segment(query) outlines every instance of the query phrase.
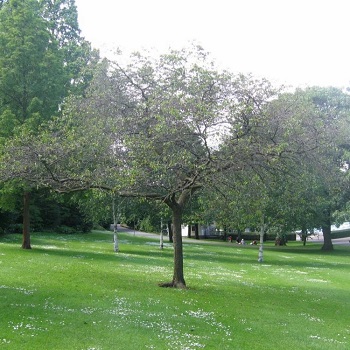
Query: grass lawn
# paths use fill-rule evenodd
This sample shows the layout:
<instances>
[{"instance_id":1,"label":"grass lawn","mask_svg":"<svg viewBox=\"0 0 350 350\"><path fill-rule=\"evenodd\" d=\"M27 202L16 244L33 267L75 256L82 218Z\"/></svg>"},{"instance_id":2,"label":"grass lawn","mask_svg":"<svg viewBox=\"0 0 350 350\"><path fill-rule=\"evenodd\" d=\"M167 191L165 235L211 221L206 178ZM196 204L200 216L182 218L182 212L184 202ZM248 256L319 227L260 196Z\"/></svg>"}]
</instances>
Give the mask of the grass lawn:
<instances>
[{"instance_id":1,"label":"grass lawn","mask_svg":"<svg viewBox=\"0 0 350 350\"><path fill-rule=\"evenodd\" d=\"M159 288L158 282L169 282L172 276L173 260L172 246L167 242L161 251L157 241L147 238L120 234L120 253L113 253L112 234L106 231L80 235L32 234L32 250L21 250L21 235L0 235L0 348L18 350L55 350L174 349L268 349L350 349L350 245L337 245L334 252L324 254L317 243L302 247L300 242L283 247L265 246L263 263L258 263L258 246L244 246L223 242L198 242L184 243L186 290Z\"/></svg>"}]
</instances>

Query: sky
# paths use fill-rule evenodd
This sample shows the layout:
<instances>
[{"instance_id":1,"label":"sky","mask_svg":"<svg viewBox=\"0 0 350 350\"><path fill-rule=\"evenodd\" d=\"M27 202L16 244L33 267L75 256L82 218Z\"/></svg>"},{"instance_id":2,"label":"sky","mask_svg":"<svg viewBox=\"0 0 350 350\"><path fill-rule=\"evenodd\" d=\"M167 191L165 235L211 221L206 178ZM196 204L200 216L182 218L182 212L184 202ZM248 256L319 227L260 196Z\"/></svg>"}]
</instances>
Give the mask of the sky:
<instances>
[{"instance_id":1,"label":"sky","mask_svg":"<svg viewBox=\"0 0 350 350\"><path fill-rule=\"evenodd\" d=\"M178 49L188 46L193 42L202 46L221 67L236 73L252 74L258 78L266 78L275 84L283 84L296 87L317 86L335 86L341 88L350 87L350 0L125 0L76 0L79 24L83 35L96 48L100 49L102 56L111 58L117 47L126 52L148 49L162 54L170 49Z\"/></svg>"}]
</instances>

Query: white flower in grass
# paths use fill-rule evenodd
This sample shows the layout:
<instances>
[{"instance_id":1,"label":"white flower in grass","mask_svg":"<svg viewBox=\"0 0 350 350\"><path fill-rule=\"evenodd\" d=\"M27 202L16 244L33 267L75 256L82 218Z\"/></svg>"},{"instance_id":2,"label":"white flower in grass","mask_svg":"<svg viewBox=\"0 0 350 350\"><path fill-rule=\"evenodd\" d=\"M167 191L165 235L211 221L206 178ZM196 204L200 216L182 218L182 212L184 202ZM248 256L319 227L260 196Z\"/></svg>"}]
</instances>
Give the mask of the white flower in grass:
<instances>
[{"instance_id":1,"label":"white flower in grass","mask_svg":"<svg viewBox=\"0 0 350 350\"><path fill-rule=\"evenodd\" d=\"M307 279L308 282L319 283L329 283L329 281L320 279Z\"/></svg>"}]
</instances>

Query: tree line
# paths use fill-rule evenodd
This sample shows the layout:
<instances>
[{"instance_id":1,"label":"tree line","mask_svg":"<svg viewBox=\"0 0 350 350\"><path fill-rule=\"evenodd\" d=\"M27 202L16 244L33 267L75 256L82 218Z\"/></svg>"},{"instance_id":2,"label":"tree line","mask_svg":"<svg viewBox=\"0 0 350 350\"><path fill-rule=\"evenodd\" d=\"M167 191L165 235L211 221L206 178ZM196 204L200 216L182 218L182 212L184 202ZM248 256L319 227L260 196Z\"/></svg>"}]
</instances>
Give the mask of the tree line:
<instances>
[{"instance_id":1,"label":"tree line","mask_svg":"<svg viewBox=\"0 0 350 350\"><path fill-rule=\"evenodd\" d=\"M126 59L120 55L112 61L101 58L80 35L74 1L34 0L19 1L11 0L1 2L0 19L0 45L5 53L0 59L0 153L1 204L18 192L23 194L23 225L24 235L23 248L29 248L29 195L38 190L73 196L92 215L106 215L102 202L116 200L120 204L129 198L156 202L155 210L163 216L171 215L174 247L174 270L172 280L161 285L181 288L186 286L183 268L183 253L181 226L184 220L195 222L213 222L239 230L254 226L263 233L270 229L283 233L300 228L303 232L316 227L322 228L324 236L323 250L333 249L330 227L332 223L347 219L349 198L349 124L350 100L347 92L336 88L312 87L290 91L282 87L274 87L269 81L218 69L210 55L202 47L192 46L158 55L136 52Z\"/></svg>"}]
</instances>

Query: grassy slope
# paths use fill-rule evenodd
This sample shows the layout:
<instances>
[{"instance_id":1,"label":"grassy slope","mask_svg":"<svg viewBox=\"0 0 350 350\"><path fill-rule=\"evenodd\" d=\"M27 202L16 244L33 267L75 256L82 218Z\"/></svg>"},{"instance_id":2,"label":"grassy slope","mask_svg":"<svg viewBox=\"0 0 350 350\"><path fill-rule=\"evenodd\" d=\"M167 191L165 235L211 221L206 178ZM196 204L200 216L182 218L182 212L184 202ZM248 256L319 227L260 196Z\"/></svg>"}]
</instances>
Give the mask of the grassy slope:
<instances>
[{"instance_id":1,"label":"grassy slope","mask_svg":"<svg viewBox=\"0 0 350 350\"><path fill-rule=\"evenodd\" d=\"M178 290L159 288L156 283L170 280L172 273L172 247L168 243L161 252L156 241L144 238L121 235L120 254L113 253L112 234L99 232L93 234L69 236L50 234L35 234L32 239L33 250L24 251L19 248L21 239L18 235L0 236L0 349L102 350L119 349L304 349L350 349L350 305L349 294L350 246L337 246L333 253L321 253L319 245L300 246L294 243L287 247L265 246L264 264L257 263L257 247L235 245L228 243L184 243L185 275L189 290Z\"/></svg>"}]
</instances>

